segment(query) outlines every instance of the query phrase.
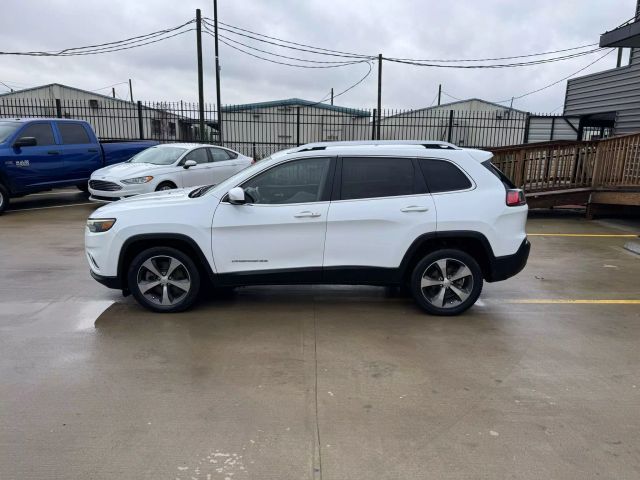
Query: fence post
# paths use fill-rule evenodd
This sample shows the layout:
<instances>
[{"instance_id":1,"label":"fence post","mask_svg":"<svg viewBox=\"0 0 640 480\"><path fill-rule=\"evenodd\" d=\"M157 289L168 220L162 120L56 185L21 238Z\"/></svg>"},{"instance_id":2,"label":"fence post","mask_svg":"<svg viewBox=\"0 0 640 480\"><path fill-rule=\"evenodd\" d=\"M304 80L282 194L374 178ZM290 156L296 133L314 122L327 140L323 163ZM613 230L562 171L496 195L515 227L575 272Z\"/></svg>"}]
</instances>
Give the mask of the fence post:
<instances>
[{"instance_id":1,"label":"fence post","mask_svg":"<svg viewBox=\"0 0 640 480\"><path fill-rule=\"evenodd\" d=\"M449 113L448 133L447 138L447 142L451 144L452 138L452 131L454 114L454 110L450 110Z\"/></svg>"},{"instance_id":2,"label":"fence post","mask_svg":"<svg viewBox=\"0 0 640 480\"><path fill-rule=\"evenodd\" d=\"M142 110L142 105L141 101L137 101L138 126L139 130L139 136L141 140L144 140L144 131L143 127L144 127L143 123Z\"/></svg>"},{"instance_id":3,"label":"fence post","mask_svg":"<svg viewBox=\"0 0 640 480\"><path fill-rule=\"evenodd\" d=\"M528 112L526 115L525 126L524 135L524 139L523 143L527 144L529 143L529 139L530 125L531 116Z\"/></svg>"},{"instance_id":4,"label":"fence post","mask_svg":"<svg viewBox=\"0 0 640 480\"><path fill-rule=\"evenodd\" d=\"M296 140L297 146L300 146L300 106L296 106Z\"/></svg>"},{"instance_id":5,"label":"fence post","mask_svg":"<svg viewBox=\"0 0 640 480\"><path fill-rule=\"evenodd\" d=\"M254 141L252 144L252 156L255 162L256 161L258 160L257 158L256 145Z\"/></svg>"},{"instance_id":6,"label":"fence post","mask_svg":"<svg viewBox=\"0 0 640 480\"><path fill-rule=\"evenodd\" d=\"M55 99L56 110L56 114L57 118L62 118L62 115L61 100L58 98Z\"/></svg>"},{"instance_id":7,"label":"fence post","mask_svg":"<svg viewBox=\"0 0 640 480\"><path fill-rule=\"evenodd\" d=\"M373 110L373 114L372 129L371 140L376 140L376 125L377 109L374 108Z\"/></svg>"}]
</instances>

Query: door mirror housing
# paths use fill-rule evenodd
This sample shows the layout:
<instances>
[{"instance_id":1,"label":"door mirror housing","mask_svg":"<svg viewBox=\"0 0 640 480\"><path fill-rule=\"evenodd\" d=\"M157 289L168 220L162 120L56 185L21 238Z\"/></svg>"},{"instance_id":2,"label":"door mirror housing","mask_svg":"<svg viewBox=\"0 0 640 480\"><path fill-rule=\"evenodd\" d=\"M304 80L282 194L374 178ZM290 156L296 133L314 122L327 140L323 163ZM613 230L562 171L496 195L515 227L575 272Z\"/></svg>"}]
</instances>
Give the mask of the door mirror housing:
<instances>
[{"instance_id":1,"label":"door mirror housing","mask_svg":"<svg viewBox=\"0 0 640 480\"><path fill-rule=\"evenodd\" d=\"M193 160L186 160L183 165L184 170L185 169L189 169L189 168L197 165L197 162Z\"/></svg>"},{"instance_id":2,"label":"door mirror housing","mask_svg":"<svg viewBox=\"0 0 640 480\"><path fill-rule=\"evenodd\" d=\"M245 193L242 187L233 187L228 193L228 199L230 204L237 205L241 205L246 203Z\"/></svg>"},{"instance_id":3,"label":"door mirror housing","mask_svg":"<svg viewBox=\"0 0 640 480\"><path fill-rule=\"evenodd\" d=\"M37 146L37 141L35 137L20 137L14 142L13 147L17 148L24 147L33 146Z\"/></svg>"}]
</instances>

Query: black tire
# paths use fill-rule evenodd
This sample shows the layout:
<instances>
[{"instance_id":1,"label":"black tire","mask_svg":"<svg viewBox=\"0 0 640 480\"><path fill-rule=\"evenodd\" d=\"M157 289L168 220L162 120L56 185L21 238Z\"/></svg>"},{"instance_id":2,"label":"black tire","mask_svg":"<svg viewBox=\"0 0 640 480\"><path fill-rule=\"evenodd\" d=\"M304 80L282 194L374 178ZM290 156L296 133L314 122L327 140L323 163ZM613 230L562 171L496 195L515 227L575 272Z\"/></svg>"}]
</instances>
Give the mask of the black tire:
<instances>
[{"instance_id":1,"label":"black tire","mask_svg":"<svg viewBox=\"0 0 640 480\"><path fill-rule=\"evenodd\" d=\"M191 307L198 297L201 283L200 274L197 267L191 258L180 250L168 247L155 247L145 250L136 256L129 266L127 274L128 287L134 297L142 306L156 312L171 313L183 311ZM141 291L141 282L155 283L157 278L158 284L145 292ZM172 259L177 260L181 265L176 267L173 272L167 272ZM159 277L144 265L148 260L161 276ZM165 294L170 305L162 302ZM188 291L183 287L189 282ZM180 281L182 286L176 286Z\"/></svg>"},{"instance_id":2,"label":"black tire","mask_svg":"<svg viewBox=\"0 0 640 480\"><path fill-rule=\"evenodd\" d=\"M1 182L0 185L0 215L8 208L10 201L10 195L8 190Z\"/></svg>"},{"instance_id":3,"label":"black tire","mask_svg":"<svg viewBox=\"0 0 640 480\"><path fill-rule=\"evenodd\" d=\"M88 193L88 183L84 182L86 183L79 184L75 186L82 192L87 193Z\"/></svg>"},{"instance_id":4,"label":"black tire","mask_svg":"<svg viewBox=\"0 0 640 480\"><path fill-rule=\"evenodd\" d=\"M444 316L458 315L471 307L479 297L483 286L483 277L482 272L476 260L464 251L453 249L443 249L428 254L421 260L416 265L411 276L410 285L413 297L420 307L430 314ZM443 261L447 272L444 276L440 274ZM448 277L455 277L463 274L461 278L452 281ZM468 270L461 269L465 266ZM423 278L425 284L423 288Z\"/></svg>"},{"instance_id":5,"label":"black tire","mask_svg":"<svg viewBox=\"0 0 640 480\"><path fill-rule=\"evenodd\" d=\"M155 191L161 191L173 189L176 189L177 187L174 183L167 181L161 183L157 186Z\"/></svg>"}]
</instances>

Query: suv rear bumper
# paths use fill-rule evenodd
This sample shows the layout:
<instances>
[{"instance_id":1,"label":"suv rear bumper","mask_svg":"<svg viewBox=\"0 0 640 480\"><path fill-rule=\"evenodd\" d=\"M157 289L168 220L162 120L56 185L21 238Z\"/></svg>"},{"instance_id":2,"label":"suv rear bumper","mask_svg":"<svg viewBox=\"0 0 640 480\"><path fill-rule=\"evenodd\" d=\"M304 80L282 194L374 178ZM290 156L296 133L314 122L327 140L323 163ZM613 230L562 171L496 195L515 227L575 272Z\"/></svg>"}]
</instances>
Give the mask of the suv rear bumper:
<instances>
[{"instance_id":1,"label":"suv rear bumper","mask_svg":"<svg viewBox=\"0 0 640 480\"><path fill-rule=\"evenodd\" d=\"M490 277L485 280L492 282L501 281L516 275L525 267L530 253L530 242L525 238L516 253L506 256L496 257L491 261L490 268Z\"/></svg>"}]
</instances>

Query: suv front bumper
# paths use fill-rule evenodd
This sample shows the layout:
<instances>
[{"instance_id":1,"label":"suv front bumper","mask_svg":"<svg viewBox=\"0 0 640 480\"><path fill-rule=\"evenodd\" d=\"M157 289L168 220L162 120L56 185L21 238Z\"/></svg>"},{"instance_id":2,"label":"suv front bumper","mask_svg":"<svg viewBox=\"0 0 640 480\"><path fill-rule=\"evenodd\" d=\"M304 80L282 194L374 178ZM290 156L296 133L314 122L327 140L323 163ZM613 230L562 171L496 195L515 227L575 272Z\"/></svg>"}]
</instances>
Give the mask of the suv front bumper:
<instances>
[{"instance_id":1,"label":"suv front bumper","mask_svg":"<svg viewBox=\"0 0 640 480\"><path fill-rule=\"evenodd\" d=\"M530 253L530 242L525 238L515 254L493 258L490 263L490 277L485 280L492 282L501 281L516 275L525 267Z\"/></svg>"}]
</instances>

